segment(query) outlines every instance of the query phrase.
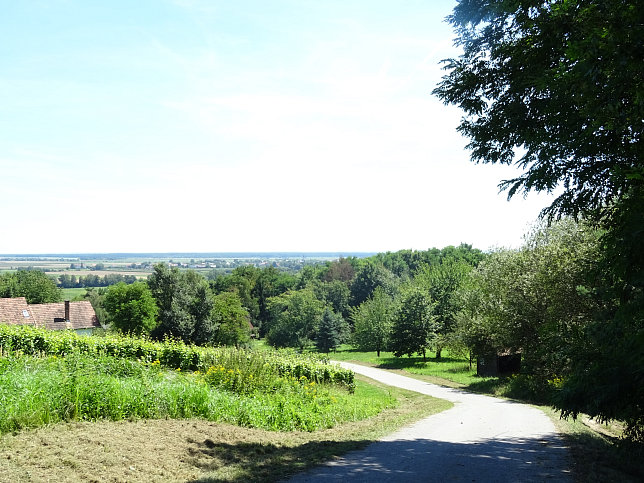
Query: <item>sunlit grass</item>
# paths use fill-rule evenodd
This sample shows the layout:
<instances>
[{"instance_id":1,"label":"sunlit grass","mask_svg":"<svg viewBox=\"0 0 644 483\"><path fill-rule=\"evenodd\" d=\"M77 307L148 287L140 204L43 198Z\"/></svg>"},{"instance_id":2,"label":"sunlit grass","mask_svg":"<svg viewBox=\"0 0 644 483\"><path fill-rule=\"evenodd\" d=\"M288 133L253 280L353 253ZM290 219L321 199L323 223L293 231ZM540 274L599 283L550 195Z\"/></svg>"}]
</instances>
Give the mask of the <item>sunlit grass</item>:
<instances>
[{"instance_id":1,"label":"sunlit grass","mask_svg":"<svg viewBox=\"0 0 644 483\"><path fill-rule=\"evenodd\" d=\"M395 370L402 370L413 375L423 376L428 380L440 384L477 390L484 392L494 392L494 386L499 384L499 378L484 378L476 375L476 360L470 365L469 360L466 356L450 354L449 350L443 349L440 360L436 360L434 352L428 351L426 360L419 356L407 357L395 357L392 352L381 352L379 358L376 352L361 352L348 345L342 345L336 351L329 354L331 360L362 363L384 369Z\"/></svg>"},{"instance_id":2,"label":"sunlit grass","mask_svg":"<svg viewBox=\"0 0 644 483\"><path fill-rule=\"evenodd\" d=\"M162 418L180 419L197 418L271 430L299 430L310 431L331 427L341 422L363 419L374 415L386 408L394 407L397 403L385 390L374 391L363 386L352 395L346 388L330 384L317 384L304 377L272 376L272 380L253 391L234 392L212 384L203 373L166 369L153 362L148 364L106 356L73 355L65 358L54 357L38 358L25 356L0 359L0 434L62 421L89 420L157 419Z\"/></svg>"}]
</instances>

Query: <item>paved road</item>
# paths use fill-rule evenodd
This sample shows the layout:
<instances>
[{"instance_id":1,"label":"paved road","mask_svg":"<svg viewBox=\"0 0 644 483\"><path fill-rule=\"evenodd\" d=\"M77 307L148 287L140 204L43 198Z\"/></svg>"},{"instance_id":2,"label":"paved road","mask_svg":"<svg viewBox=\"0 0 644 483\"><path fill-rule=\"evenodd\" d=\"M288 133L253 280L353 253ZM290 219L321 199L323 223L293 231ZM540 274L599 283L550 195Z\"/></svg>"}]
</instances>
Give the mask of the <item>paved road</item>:
<instances>
[{"instance_id":1,"label":"paved road","mask_svg":"<svg viewBox=\"0 0 644 483\"><path fill-rule=\"evenodd\" d=\"M491 397L438 386L382 370L348 363L340 363L343 366L380 382L455 402L454 407L441 413L431 416L388 436L360 451L351 452L341 458L294 477L290 481L295 483L334 480L357 482L530 482L551 481L572 482L567 451L552 422L543 412L530 406Z\"/></svg>"}]
</instances>

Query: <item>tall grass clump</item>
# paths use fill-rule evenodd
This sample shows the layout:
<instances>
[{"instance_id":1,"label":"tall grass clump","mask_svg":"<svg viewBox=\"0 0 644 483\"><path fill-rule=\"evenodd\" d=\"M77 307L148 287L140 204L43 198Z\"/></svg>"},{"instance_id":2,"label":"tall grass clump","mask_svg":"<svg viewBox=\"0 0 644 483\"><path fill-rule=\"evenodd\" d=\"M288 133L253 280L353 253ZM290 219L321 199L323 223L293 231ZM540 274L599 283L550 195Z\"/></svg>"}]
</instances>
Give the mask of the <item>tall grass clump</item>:
<instances>
[{"instance_id":1,"label":"tall grass clump","mask_svg":"<svg viewBox=\"0 0 644 483\"><path fill-rule=\"evenodd\" d=\"M346 388L330 385L321 385L302 376L271 376L271 383L239 388L213 379L213 372L172 370L165 368L156 360L149 363L103 355L73 354L63 358L57 356L35 357L11 354L0 359L0 434L62 421L179 418L200 418L272 430L300 430L309 431L331 427L340 422L366 418L396 404L396 400L383 391L376 395L358 392L352 396Z\"/></svg>"}]
</instances>

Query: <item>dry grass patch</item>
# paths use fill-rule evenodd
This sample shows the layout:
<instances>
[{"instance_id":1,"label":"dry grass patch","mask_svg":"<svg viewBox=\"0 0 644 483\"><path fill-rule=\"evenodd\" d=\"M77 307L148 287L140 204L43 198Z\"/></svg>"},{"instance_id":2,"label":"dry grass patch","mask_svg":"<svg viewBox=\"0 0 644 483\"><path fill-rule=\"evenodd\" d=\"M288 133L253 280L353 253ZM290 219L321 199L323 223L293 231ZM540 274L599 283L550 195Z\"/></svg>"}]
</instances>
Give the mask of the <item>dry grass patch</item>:
<instances>
[{"instance_id":1,"label":"dry grass patch","mask_svg":"<svg viewBox=\"0 0 644 483\"><path fill-rule=\"evenodd\" d=\"M41 429L3 436L0 441L0 481L105 481L109 482L124 481L275 481L308 468L351 450L361 448L400 427L426 416L450 408L452 403L392 387L391 392L399 401L398 408L385 410L376 416L366 420L342 424L328 430L313 432L274 432L198 420L160 420L57 424Z\"/></svg>"}]
</instances>

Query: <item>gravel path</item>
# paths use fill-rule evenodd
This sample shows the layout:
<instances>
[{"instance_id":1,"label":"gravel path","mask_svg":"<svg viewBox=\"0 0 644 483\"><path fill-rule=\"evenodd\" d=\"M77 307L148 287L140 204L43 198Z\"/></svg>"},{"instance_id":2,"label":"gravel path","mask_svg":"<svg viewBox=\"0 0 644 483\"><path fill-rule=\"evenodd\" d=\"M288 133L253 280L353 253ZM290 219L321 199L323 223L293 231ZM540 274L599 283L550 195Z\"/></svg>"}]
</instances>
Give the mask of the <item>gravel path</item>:
<instances>
[{"instance_id":1,"label":"gravel path","mask_svg":"<svg viewBox=\"0 0 644 483\"><path fill-rule=\"evenodd\" d=\"M314 482L332 480L383 482L524 482L559 481L572 482L567 451L552 422L542 411L527 405L439 386L378 369L342 362L342 366L380 382L455 402L454 408L431 416L388 436L360 451L356 451L292 478L290 482Z\"/></svg>"}]
</instances>

